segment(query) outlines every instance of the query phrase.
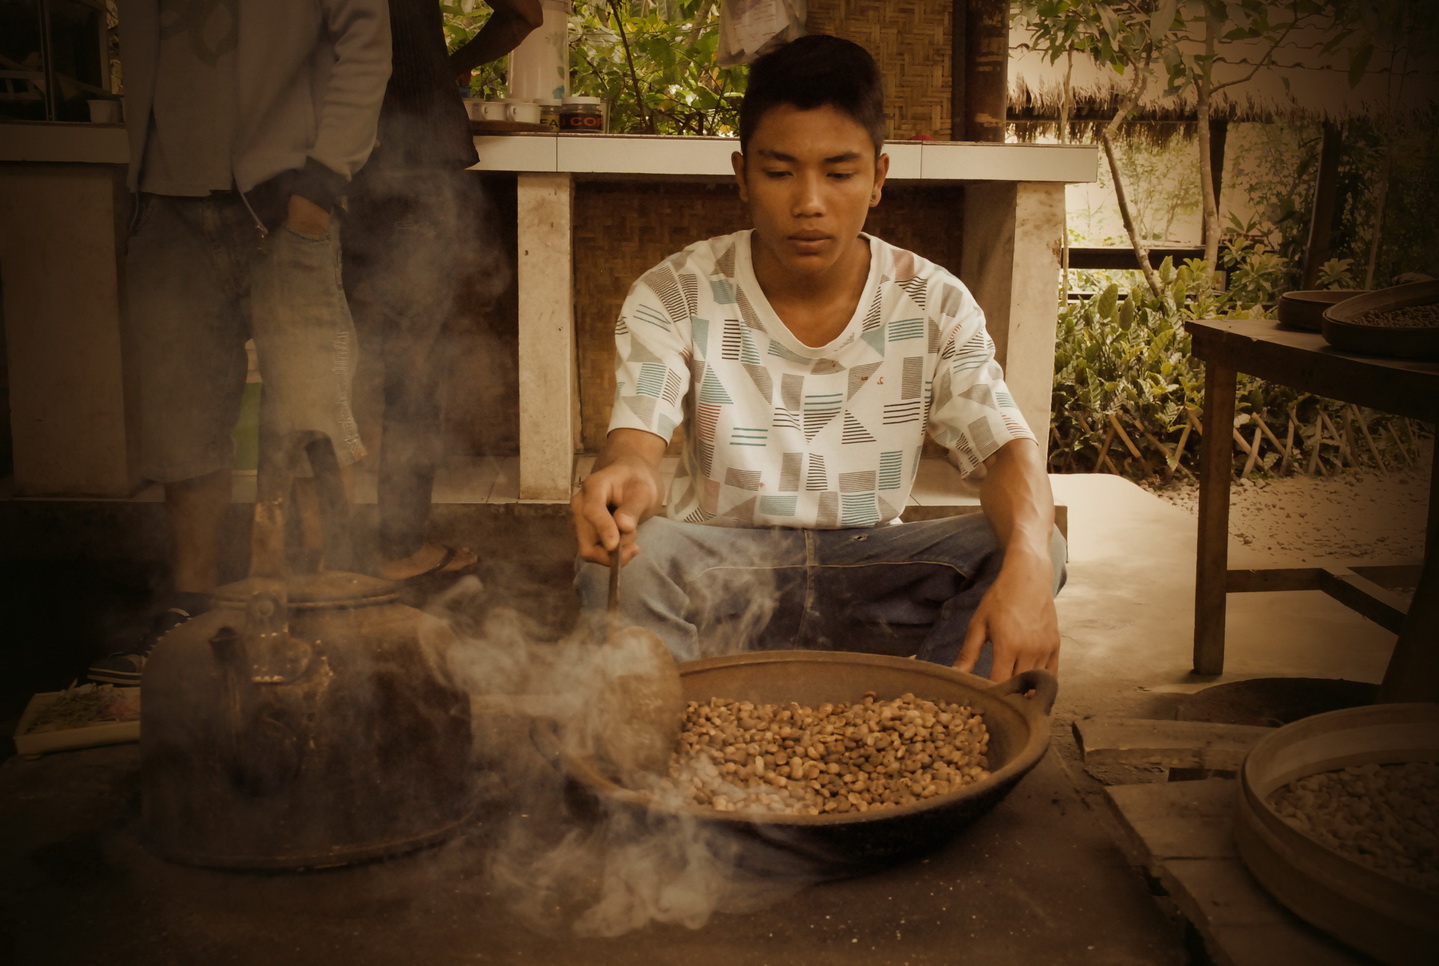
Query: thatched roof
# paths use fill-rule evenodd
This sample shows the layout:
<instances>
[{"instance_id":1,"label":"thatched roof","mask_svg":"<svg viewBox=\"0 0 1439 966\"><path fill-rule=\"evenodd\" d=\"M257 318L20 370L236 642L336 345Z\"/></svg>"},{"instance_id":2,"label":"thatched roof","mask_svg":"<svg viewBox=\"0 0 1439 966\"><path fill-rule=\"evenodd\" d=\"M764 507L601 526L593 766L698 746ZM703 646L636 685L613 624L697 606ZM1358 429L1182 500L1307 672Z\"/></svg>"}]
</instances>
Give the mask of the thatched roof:
<instances>
[{"instance_id":1,"label":"thatched roof","mask_svg":"<svg viewBox=\"0 0 1439 966\"><path fill-rule=\"evenodd\" d=\"M1432 49L1434 29L1408 31L1388 46L1379 42L1362 75L1351 85L1348 50L1324 51L1331 34L1328 22L1308 22L1293 29L1278 48L1248 40L1221 42L1216 48L1215 86L1237 80L1244 81L1216 91L1212 108L1215 120L1268 120L1283 117L1322 121L1337 121L1390 114L1411 115L1439 109L1439 51ZM1016 21L1010 31L1009 87L1011 120L1059 118L1065 89L1065 73L1070 70L1070 118L1109 119L1132 79L1097 64L1085 54L1064 55L1052 63L1047 54L1034 50L1032 29ZM1192 121L1195 115L1192 89L1183 95L1166 95L1167 77L1158 63L1149 71L1138 111L1148 121ZM1203 46L1194 27L1181 45L1187 52L1202 53ZM1183 0L1182 9L1194 10L1194 0ZM1433 0L1415 0L1417 11Z\"/></svg>"}]
</instances>

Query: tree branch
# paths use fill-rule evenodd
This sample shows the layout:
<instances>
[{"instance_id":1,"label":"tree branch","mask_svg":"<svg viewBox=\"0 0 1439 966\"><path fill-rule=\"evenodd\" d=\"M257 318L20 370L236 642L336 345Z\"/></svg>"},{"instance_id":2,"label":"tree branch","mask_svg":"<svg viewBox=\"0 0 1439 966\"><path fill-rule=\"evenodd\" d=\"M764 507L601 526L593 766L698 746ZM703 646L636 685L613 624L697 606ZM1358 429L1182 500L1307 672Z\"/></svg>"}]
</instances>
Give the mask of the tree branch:
<instances>
[{"instance_id":1,"label":"tree branch","mask_svg":"<svg viewBox=\"0 0 1439 966\"><path fill-rule=\"evenodd\" d=\"M637 107L645 125L645 134L656 134L656 129L653 119L645 102L637 73L633 56L626 32L618 0L610 0L610 7L615 19L624 50L631 80L635 94Z\"/></svg>"}]
</instances>

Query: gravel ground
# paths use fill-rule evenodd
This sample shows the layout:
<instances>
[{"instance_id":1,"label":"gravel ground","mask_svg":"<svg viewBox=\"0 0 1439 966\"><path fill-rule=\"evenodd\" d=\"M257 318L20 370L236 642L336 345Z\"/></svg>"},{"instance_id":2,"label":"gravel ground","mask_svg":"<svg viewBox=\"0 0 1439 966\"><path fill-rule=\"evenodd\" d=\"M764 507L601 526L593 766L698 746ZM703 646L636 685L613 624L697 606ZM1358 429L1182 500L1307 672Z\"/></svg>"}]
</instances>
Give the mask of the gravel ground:
<instances>
[{"instance_id":1,"label":"gravel ground","mask_svg":"<svg viewBox=\"0 0 1439 966\"><path fill-rule=\"evenodd\" d=\"M1429 481L1428 469L1410 469L1388 472L1354 469L1332 476L1298 476L1236 483L1231 486L1229 533L1253 549L1315 562L1417 560L1422 556ZM1197 515L1197 485L1182 484L1166 487L1150 487L1158 496Z\"/></svg>"}]
</instances>

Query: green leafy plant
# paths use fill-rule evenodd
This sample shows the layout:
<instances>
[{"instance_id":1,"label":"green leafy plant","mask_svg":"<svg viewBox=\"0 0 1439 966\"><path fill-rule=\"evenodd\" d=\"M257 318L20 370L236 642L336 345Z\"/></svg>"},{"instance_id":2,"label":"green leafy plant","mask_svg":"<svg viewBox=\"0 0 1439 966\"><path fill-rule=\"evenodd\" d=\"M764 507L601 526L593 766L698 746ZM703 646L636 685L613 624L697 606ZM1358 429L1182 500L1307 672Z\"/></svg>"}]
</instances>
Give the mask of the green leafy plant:
<instances>
[{"instance_id":1,"label":"green leafy plant","mask_svg":"<svg viewBox=\"0 0 1439 966\"><path fill-rule=\"evenodd\" d=\"M717 0L575 0L569 23L570 83L572 93L600 97L610 105L610 132L676 135L727 135L737 132L739 103L747 76L746 69L719 67L716 54L720 35ZM488 19L489 9L481 0L454 0L443 5L448 43L453 50L471 38ZM471 92L478 97L495 98L506 95L507 58L480 67L472 76Z\"/></svg>"},{"instance_id":2,"label":"green leafy plant","mask_svg":"<svg viewBox=\"0 0 1439 966\"><path fill-rule=\"evenodd\" d=\"M1194 357L1184 322L1196 319L1265 318L1295 270L1260 243L1247 242L1229 247L1223 256L1230 267L1230 285L1221 291L1205 262L1194 258L1177 267L1167 258L1156 271L1164 292L1158 297L1137 273L1129 273L1129 288L1111 281L1093 297L1071 300L1059 313L1052 402L1051 471L1114 472L1139 481L1198 473L1198 430L1203 402L1203 367ZM1362 410L1241 374L1237 388L1235 428L1246 441L1261 436L1260 454L1252 463L1243 447L1235 446L1236 472L1325 471L1358 461L1385 466L1407 462L1413 429L1395 416ZM1331 259L1322 275L1332 287L1352 288L1351 261ZM1349 442L1348 453L1341 453L1337 440L1342 434ZM1289 460L1282 460L1281 436L1288 440Z\"/></svg>"},{"instance_id":3,"label":"green leafy plant","mask_svg":"<svg viewBox=\"0 0 1439 966\"><path fill-rule=\"evenodd\" d=\"M720 68L717 59L719 32L718 5L710 0L628 0L578 0L571 24L571 77L574 91L604 98L611 106L611 132L688 135L733 134L737 129L738 108L747 74L743 68Z\"/></svg>"},{"instance_id":4,"label":"green leafy plant","mask_svg":"<svg viewBox=\"0 0 1439 966\"><path fill-rule=\"evenodd\" d=\"M1254 240L1256 234L1230 217L1235 224L1220 255L1220 265L1227 273L1226 302L1232 306L1240 305L1259 306L1273 304L1282 292L1293 288L1298 280L1298 266L1270 249L1267 242Z\"/></svg>"},{"instance_id":5,"label":"green leafy plant","mask_svg":"<svg viewBox=\"0 0 1439 966\"><path fill-rule=\"evenodd\" d=\"M1321 265L1318 272L1318 284L1324 289L1341 290L1357 288L1357 282L1353 273L1354 269L1353 259L1345 258L1331 258Z\"/></svg>"}]
</instances>

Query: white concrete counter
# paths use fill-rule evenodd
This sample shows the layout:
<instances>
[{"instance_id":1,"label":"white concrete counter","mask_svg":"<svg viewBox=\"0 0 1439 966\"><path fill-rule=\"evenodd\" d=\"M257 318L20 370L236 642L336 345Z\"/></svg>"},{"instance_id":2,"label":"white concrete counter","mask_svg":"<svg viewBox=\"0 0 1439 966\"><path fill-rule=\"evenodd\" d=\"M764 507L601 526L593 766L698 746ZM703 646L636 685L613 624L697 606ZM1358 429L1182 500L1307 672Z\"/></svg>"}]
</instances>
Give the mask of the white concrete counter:
<instances>
[{"instance_id":1,"label":"white concrete counter","mask_svg":"<svg viewBox=\"0 0 1439 966\"><path fill-rule=\"evenodd\" d=\"M0 123L0 162L104 164L128 164L128 138L124 124L61 123L12 121Z\"/></svg>"},{"instance_id":2,"label":"white concrete counter","mask_svg":"<svg viewBox=\"0 0 1439 966\"><path fill-rule=\"evenodd\" d=\"M474 139L481 158L477 170L629 177L667 176L728 179L732 173L730 155L739 149L738 138L617 135L530 135L480 136ZM889 142L884 149L892 161L888 178L899 181L974 182L978 181L1078 183L1095 181L1097 172L1097 151L1092 146L914 142Z\"/></svg>"},{"instance_id":3,"label":"white concrete counter","mask_svg":"<svg viewBox=\"0 0 1439 966\"><path fill-rule=\"evenodd\" d=\"M732 175L730 156L739 146L736 138L526 134L475 137L482 171L516 173L518 211L520 500L563 501L571 493L579 444L576 342L573 303L573 210L575 180L728 180ZM1065 228L1064 184L1096 180L1098 150L1091 146L991 144L947 142L898 142L887 145L891 181L965 185L964 209L956 220L966 232L988 243L964 246L964 263L957 268L984 310L1015 399L1043 444L1048 437L1060 258Z\"/></svg>"}]
</instances>

